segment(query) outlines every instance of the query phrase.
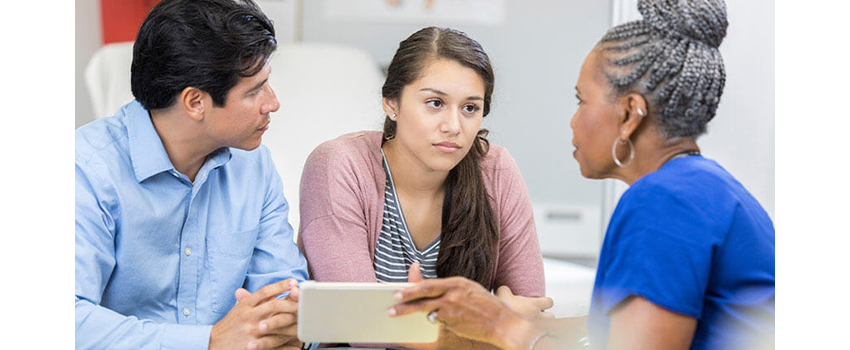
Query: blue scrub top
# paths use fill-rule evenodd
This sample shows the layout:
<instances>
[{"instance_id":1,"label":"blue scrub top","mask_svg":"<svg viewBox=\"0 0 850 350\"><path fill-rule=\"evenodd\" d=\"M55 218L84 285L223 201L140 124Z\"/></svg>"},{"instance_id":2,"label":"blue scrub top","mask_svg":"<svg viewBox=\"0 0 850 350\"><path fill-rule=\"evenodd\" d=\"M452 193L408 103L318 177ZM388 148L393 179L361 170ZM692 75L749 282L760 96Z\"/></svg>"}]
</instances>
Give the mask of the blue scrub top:
<instances>
[{"instance_id":1,"label":"blue scrub top","mask_svg":"<svg viewBox=\"0 0 850 350\"><path fill-rule=\"evenodd\" d=\"M607 341L611 312L629 296L641 296L655 304L673 312L696 318L698 322L691 349L738 349L773 348L775 308L775 231L771 219L752 195L719 164L701 156L690 156L669 161L658 170L636 181L622 196L610 222L602 247L589 315L589 331L594 348L604 349Z\"/></svg>"}]
</instances>

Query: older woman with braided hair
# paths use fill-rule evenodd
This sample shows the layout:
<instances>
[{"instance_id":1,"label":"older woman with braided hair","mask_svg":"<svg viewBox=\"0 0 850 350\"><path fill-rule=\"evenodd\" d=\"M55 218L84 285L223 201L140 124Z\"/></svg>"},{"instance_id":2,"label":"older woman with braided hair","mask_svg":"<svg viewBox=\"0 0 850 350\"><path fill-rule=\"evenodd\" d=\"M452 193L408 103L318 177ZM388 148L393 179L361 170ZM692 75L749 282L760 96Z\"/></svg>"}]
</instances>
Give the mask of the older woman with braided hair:
<instances>
[{"instance_id":1,"label":"older woman with braided hair","mask_svg":"<svg viewBox=\"0 0 850 350\"><path fill-rule=\"evenodd\" d=\"M490 342L505 349L562 349L571 346L599 349L769 349L774 348L775 283L775 230L772 222L757 200L719 164L702 156L696 141L715 114L725 83L725 68L718 48L725 35L727 24L725 3L721 0L640 0L637 6L644 19L611 28L586 58L576 86L578 108L572 119L574 155L585 178L617 178L631 185L621 198L609 224L601 252L587 324L589 337L577 342L582 330L573 319L530 323L507 309L473 283L462 279L428 280L399 293L401 303L390 309L390 314L401 315L416 311L427 311L453 331Z\"/></svg>"}]
</instances>

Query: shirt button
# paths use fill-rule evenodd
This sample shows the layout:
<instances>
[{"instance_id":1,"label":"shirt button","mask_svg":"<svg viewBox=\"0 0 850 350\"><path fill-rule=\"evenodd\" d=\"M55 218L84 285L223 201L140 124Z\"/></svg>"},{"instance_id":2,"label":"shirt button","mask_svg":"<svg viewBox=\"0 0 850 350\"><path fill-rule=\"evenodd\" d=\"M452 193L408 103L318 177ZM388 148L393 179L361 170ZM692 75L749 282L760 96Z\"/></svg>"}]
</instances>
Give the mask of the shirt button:
<instances>
[{"instance_id":1,"label":"shirt button","mask_svg":"<svg viewBox=\"0 0 850 350\"><path fill-rule=\"evenodd\" d=\"M184 252L186 256L190 256L192 252L190 247L186 247Z\"/></svg>"},{"instance_id":2,"label":"shirt button","mask_svg":"<svg viewBox=\"0 0 850 350\"><path fill-rule=\"evenodd\" d=\"M183 309L183 313L185 316L189 316L190 314L190 310L189 308L185 308Z\"/></svg>"}]
</instances>

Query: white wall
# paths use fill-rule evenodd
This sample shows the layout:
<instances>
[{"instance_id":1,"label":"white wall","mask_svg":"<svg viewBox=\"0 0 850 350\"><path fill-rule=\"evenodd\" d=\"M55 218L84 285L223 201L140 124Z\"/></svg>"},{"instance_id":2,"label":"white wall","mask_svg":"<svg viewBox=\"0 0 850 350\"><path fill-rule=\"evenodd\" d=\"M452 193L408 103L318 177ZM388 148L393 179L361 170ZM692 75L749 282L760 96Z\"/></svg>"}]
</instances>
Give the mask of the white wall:
<instances>
[{"instance_id":1,"label":"white wall","mask_svg":"<svg viewBox=\"0 0 850 350\"><path fill-rule=\"evenodd\" d=\"M581 0L547 0L505 1L505 17L497 24L479 24L457 21L415 22L381 22L329 20L325 14L325 0L260 0L260 4L275 23L280 41L330 42L364 48L383 65L388 64L400 40L426 25L450 26L465 31L480 42L490 55L496 70L496 88L492 113L485 120L485 126L491 130L491 141L508 148L516 159L524 176L538 217L541 241L555 236L573 243L580 240L590 247L594 239L600 242L603 227L615 196L606 196L606 188L615 194L623 189L581 177L578 166L571 156L569 119L574 111L573 87L583 58L614 20L637 16L636 0L591 1ZM721 48L727 70L727 84L716 116L699 142L705 155L720 162L751 191L771 216L775 219L774 82L774 3L767 0L727 0L730 27ZM83 85L81 72L92 52L101 44L98 0L76 0L76 127L92 120L87 91ZM547 217L561 217L560 221L545 222ZM383 115L375 115L376 125L382 120ZM570 221L575 211L581 219ZM556 215L548 215L550 208Z\"/></svg>"},{"instance_id":2,"label":"white wall","mask_svg":"<svg viewBox=\"0 0 850 350\"><path fill-rule=\"evenodd\" d=\"M325 1L305 1L304 41L325 41L364 47L382 64L388 65L400 41L419 29L428 25L447 26L462 30L481 43L490 56L496 72L496 86L492 111L485 119L484 126L490 129L492 142L507 147L517 161L525 178L533 201L601 206L602 183L581 178L577 165L571 156L569 119L574 111L574 86L583 58L610 24L610 5L608 1L564 0L529 0L525 1L507 1L504 21L497 25L478 25L459 21L401 22L331 21L324 17ZM383 116L378 115L375 120L382 120Z\"/></svg>"},{"instance_id":3,"label":"white wall","mask_svg":"<svg viewBox=\"0 0 850 350\"><path fill-rule=\"evenodd\" d=\"M727 79L722 98L715 117L708 125L707 133L697 141L704 155L719 162L749 190L765 209L771 218L775 221L775 71L775 37L774 2L769 0L726 0L729 25L726 36L720 47L726 69ZM640 18L640 14L636 10L637 0L613 0L616 24ZM628 187L619 183L610 185L608 189L616 193L609 196L606 209L609 216L618 196Z\"/></svg>"},{"instance_id":4,"label":"white wall","mask_svg":"<svg viewBox=\"0 0 850 350\"><path fill-rule=\"evenodd\" d=\"M706 156L715 159L739 180L759 201L771 217L775 221L775 129L774 28L774 2L770 0L726 0L729 24L727 35L720 48L726 67L727 79L725 89L715 118L708 124L708 133L698 142Z\"/></svg>"},{"instance_id":5,"label":"white wall","mask_svg":"<svg viewBox=\"0 0 850 350\"><path fill-rule=\"evenodd\" d=\"M85 86L84 77L83 73L86 65L94 52L100 47L102 40L100 22L100 1L96 0L75 0L75 109L75 128L82 126L95 118L93 114L88 92Z\"/></svg>"},{"instance_id":6,"label":"white wall","mask_svg":"<svg viewBox=\"0 0 850 350\"><path fill-rule=\"evenodd\" d=\"M611 19L610 1L564 0L547 0L505 1L504 17L500 23L482 24L452 19L404 22L396 20L337 20L328 18L325 0L304 2L304 41L323 41L363 47L381 64L388 65L400 41L421 28L430 25L451 27L465 32L481 43L491 58L496 74L496 83L491 114L485 118L484 126L491 131L491 141L508 149L517 161L526 182L538 222L538 231L543 247L580 247L570 255L596 255L602 224L602 206L603 182L583 179L572 156L571 135L569 120L574 112L574 86L583 60L598 39L609 27ZM384 116L376 115L375 120L380 122ZM586 243L576 246L577 240Z\"/></svg>"},{"instance_id":7,"label":"white wall","mask_svg":"<svg viewBox=\"0 0 850 350\"><path fill-rule=\"evenodd\" d=\"M103 116L95 116L91 104L89 93L85 84L84 77L85 68L95 51L102 46L102 33L99 0L75 0L75 129L95 119ZM275 22L276 36L280 43L286 43L295 41L299 31L298 11L299 7L298 0L256 0L266 14Z\"/></svg>"}]
</instances>

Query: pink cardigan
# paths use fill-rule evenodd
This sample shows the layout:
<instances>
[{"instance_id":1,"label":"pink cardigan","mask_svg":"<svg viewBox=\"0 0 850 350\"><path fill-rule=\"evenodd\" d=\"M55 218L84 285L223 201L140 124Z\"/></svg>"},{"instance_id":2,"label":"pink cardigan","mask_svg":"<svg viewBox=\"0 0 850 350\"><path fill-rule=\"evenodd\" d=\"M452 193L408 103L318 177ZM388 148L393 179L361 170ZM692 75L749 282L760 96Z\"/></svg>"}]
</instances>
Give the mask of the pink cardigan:
<instances>
[{"instance_id":1,"label":"pink cardigan","mask_svg":"<svg viewBox=\"0 0 850 350\"><path fill-rule=\"evenodd\" d=\"M386 176L382 166L381 142L383 132L363 131L344 135L320 145L309 156L304 167L300 191L300 226L298 242L307 259L312 279L319 281L358 282L376 282L373 264L375 249L382 224ZM488 154L481 162L482 174L499 225L500 237L496 268L492 286L508 285L516 296L541 297L545 292L542 260L531 206L526 187L515 162L506 149L492 144Z\"/></svg>"}]
</instances>

